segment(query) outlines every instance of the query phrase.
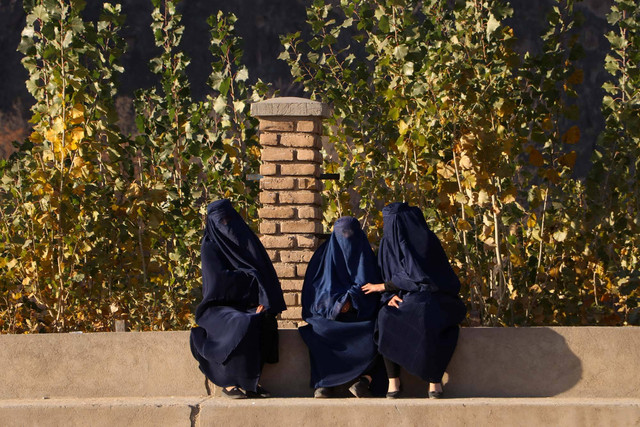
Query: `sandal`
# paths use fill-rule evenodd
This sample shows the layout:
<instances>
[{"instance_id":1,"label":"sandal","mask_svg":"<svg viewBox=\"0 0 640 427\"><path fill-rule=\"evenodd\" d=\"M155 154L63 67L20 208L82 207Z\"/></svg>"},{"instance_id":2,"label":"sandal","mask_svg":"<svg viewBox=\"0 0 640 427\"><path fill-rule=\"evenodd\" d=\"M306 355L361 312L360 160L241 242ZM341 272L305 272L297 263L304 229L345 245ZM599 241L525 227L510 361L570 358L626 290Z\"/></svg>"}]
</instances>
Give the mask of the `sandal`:
<instances>
[{"instance_id":1,"label":"sandal","mask_svg":"<svg viewBox=\"0 0 640 427\"><path fill-rule=\"evenodd\" d=\"M320 387L315 389L314 394L314 398L329 398L332 396L332 392L330 388L326 387Z\"/></svg>"},{"instance_id":2,"label":"sandal","mask_svg":"<svg viewBox=\"0 0 640 427\"><path fill-rule=\"evenodd\" d=\"M249 396L243 392L243 390L236 386L234 386L234 387L228 390L224 387L221 387L222 391L223 394L232 399L245 399Z\"/></svg>"},{"instance_id":3,"label":"sandal","mask_svg":"<svg viewBox=\"0 0 640 427\"><path fill-rule=\"evenodd\" d=\"M402 385L400 385L398 389L398 390L391 392L387 392L386 394L386 398L394 399L399 398L402 392Z\"/></svg>"},{"instance_id":4,"label":"sandal","mask_svg":"<svg viewBox=\"0 0 640 427\"><path fill-rule=\"evenodd\" d=\"M369 389L370 381L365 377L360 377L359 380L354 383L348 390L357 398L371 397L371 393Z\"/></svg>"},{"instance_id":5,"label":"sandal","mask_svg":"<svg viewBox=\"0 0 640 427\"><path fill-rule=\"evenodd\" d=\"M251 391L247 391L247 397L254 398L267 398L271 397L271 393L260 385L257 385L256 391L255 392Z\"/></svg>"}]
</instances>

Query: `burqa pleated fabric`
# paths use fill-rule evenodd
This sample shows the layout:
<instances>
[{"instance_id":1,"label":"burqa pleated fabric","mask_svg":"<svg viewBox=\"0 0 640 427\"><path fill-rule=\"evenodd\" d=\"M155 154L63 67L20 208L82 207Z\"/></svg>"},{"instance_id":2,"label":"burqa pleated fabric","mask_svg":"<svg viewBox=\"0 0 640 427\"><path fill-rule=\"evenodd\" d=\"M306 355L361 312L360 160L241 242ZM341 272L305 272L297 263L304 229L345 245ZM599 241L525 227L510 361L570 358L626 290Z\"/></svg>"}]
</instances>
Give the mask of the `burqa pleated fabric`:
<instances>
[{"instance_id":1,"label":"burqa pleated fabric","mask_svg":"<svg viewBox=\"0 0 640 427\"><path fill-rule=\"evenodd\" d=\"M379 283L380 275L375 257L367 238L356 218L342 217L336 221L330 238L317 249L307 267L302 292L302 317L308 324L298 329L309 350L311 366L311 386L315 388L322 387L331 387L344 384L366 372L375 362L378 355L374 339L375 322L379 301L379 295L373 294L365 295L360 286L368 283ZM352 309L345 313L340 312L348 298L351 303Z\"/></svg>"},{"instance_id":2,"label":"burqa pleated fabric","mask_svg":"<svg viewBox=\"0 0 640 427\"><path fill-rule=\"evenodd\" d=\"M196 310L196 327L191 330L191 349L203 372L213 383L221 387L237 386L249 391L256 391L263 363L274 363L278 361L278 335L275 315L286 309L280 285L273 266L262 244L226 198L208 205L206 226L201 248L203 287L203 298ZM259 304L266 308L262 313L255 313Z\"/></svg>"},{"instance_id":3,"label":"burqa pleated fabric","mask_svg":"<svg viewBox=\"0 0 640 427\"><path fill-rule=\"evenodd\" d=\"M466 308L459 297L460 283L450 264L438 238L428 227L420 208L397 202L383 208L383 237L380 244L378 259L384 281L399 290L395 292L385 292L382 299L385 303L396 293L403 301L397 308L384 305L378 314L377 335L378 349L383 356L400 365L412 374L432 383L439 383L454 352L459 334L459 324L465 316Z\"/></svg>"}]
</instances>

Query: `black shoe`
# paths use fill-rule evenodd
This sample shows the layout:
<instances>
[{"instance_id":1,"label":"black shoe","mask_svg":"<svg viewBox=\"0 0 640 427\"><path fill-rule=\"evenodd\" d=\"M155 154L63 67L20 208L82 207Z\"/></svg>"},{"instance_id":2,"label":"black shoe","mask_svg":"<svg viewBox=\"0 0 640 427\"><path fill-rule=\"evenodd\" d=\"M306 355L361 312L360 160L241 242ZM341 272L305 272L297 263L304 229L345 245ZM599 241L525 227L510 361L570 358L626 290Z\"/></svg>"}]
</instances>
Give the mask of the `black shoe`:
<instances>
[{"instance_id":1,"label":"black shoe","mask_svg":"<svg viewBox=\"0 0 640 427\"><path fill-rule=\"evenodd\" d=\"M235 386L234 387L228 390L226 388L222 387L222 393L228 397L232 399L246 399L248 396L239 387Z\"/></svg>"},{"instance_id":2,"label":"black shoe","mask_svg":"<svg viewBox=\"0 0 640 427\"><path fill-rule=\"evenodd\" d=\"M320 387L315 389L314 394L314 398L328 398L332 397L332 393L330 388L326 387Z\"/></svg>"},{"instance_id":3,"label":"black shoe","mask_svg":"<svg viewBox=\"0 0 640 427\"><path fill-rule=\"evenodd\" d=\"M428 397L431 399L439 399L443 398L444 392L445 391L429 391L428 393Z\"/></svg>"},{"instance_id":4,"label":"black shoe","mask_svg":"<svg viewBox=\"0 0 640 427\"><path fill-rule=\"evenodd\" d=\"M371 397L371 393L369 389L370 381L365 377L360 377L359 380L354 383L348 390L357 398Z\"/></svg>"},{"instance_id":5,"label":"black shoe","mask_svg":"<svg viewBox=\"0 0 640 427\"><path fill-rule=\"evenodd\" d=\"M260 385L258 385L255 392L251 391L247 391L247 397L254 398L267 398L271 397L271 393Z\"/></svg>"},{"instance_id":6,"label":"black shoe","mask_svg":"<svg viewBox=\"0 0 640 427\"><path fill-rule=\"evenodd\" d=\"M398 389L398 390L391 392L387 392L386 394L386 398L394 399L399 398L402 392L402 385L400 385Z\"/></svg>"}]
</instances>

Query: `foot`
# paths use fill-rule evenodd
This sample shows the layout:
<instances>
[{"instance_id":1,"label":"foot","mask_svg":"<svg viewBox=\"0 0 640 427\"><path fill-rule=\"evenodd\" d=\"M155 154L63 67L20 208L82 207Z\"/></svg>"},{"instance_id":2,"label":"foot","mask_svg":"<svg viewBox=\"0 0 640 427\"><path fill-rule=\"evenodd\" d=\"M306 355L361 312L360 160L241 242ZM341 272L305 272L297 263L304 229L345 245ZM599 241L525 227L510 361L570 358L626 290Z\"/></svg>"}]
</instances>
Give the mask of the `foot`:
<instances>
[{"instance_id":1,"label":"foot","mask_svg":"<svg viewBox=\"0 0 640 427\"><path fill-rule=\"evenodd\" d=\"M226 387L222 388L222 393L228 397L232 399L245 399L248 397L246 393L240 388L236 386L232 386L234 387Z\"/></svg>"},{"instance_id":2,"label":"foot","mask_svg":"<svg viewBox=\"0 0 640 427\"><path fill-rule=\"evenodd\" d=\"M331 389L327 387L320 387L315 389L314 394L314 398L330 398L332 395Z\"/></svg>"},{"instance_id":3,"label":"foot","mask_svg":"<svg viewBox=\"0 0 640 427\"><path fill-rule=\"evenodd\" d=\"M440 383L430 383L429 388L428 394L429 398L435 399L439 399L443 397L444 392L443 391L442 384Z\"/></svg>"},{"instance_id":4,"label":"foot","mask_svg":"<svg viewBox=\"0 0 640 427\"><path fill-rule=\"evenodd\" d=\"M369 388L371 380L364 376L361 376L348 390L357 398L370 397L371 395Z\"/></svg>"},{"instance_id":5,"label":"foot","mask_svg":"<svg viewBox=\"0 0 640 427\"><path fill-rule=\"evenodd\" d=\"M400 395L402 391L402 387L399 378L389 378L389 382L388 391L386 395L387 398L398 398Z\"/></svg>"},{"instance_id":6,"label":"foot","mask_svg":"<svg viewBox=\"0 0 640 427\"><path fill-rule=\"evenodd\" d=\"M271 397L271 393L260 385L258 385L255 392L251 391L247 391L247 396L251 398L267 398Z\"/></svg>"}]
</instances>

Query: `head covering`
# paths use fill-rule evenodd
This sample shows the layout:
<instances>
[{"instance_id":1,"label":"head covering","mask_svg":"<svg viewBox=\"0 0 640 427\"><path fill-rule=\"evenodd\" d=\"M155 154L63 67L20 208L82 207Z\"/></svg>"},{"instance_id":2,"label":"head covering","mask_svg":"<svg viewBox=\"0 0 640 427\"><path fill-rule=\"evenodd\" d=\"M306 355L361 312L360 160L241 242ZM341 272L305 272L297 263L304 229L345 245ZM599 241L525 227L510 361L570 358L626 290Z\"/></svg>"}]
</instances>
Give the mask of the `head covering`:
<instances>
[{"instance_id":1,"label":"head covering","mask_svg":"<svg viewBox=\"0 0 640 427\"><path fill-rule=\"evenodd\" d=\"M378 297L374 295L365 295L360 288L365 283L379 283L381 280L375 257L367 238L357 219L345 215L336 221L330 238L317 249L307 268L302 294L303 318L307 318L314 316L335 320L348 295L354 308L358 313L358 319L367 319L374 316L377 308Z\"/></svg>"},{"instance_id":2,"label":"head covering","mask_svg":"<svg viewBox=\"0 0 640 427\"><path fill-rule=\"evenodd\" d=\"M278 313L286 309L280 284L269 256L258 238L232 206L228 199L222 199L209 204L207 208L207 217L205 229L205 238L214 243L213 247L218 251L227 262L230 270L244 271L249 272L256 277L258 284L259 297L258 302L268 311L272 313ZM203 287L209 282L209 286L215 287L219 280L204 280ZM202 289L206 300L206 295L216 290ZM221 288L227 284L220 284ZM206 273L204 267L203 277Z\"/></svg>"},{"instance_id":3,"label":"head covering","mask_svg":"<svg viewBox=\"0 0 640 427\"><path fill-rule=\"evenodd\" d=\"M417 291L425 287L445 293L457 295L460 289L460 283L450 264L438 238L428 227L420 208L410 207L407 203L397 202L388 205L383 210L383 237L381 241L378 259L384 280L393 282L395 287L409 291Z\"/></svg>"}]
</instances>

